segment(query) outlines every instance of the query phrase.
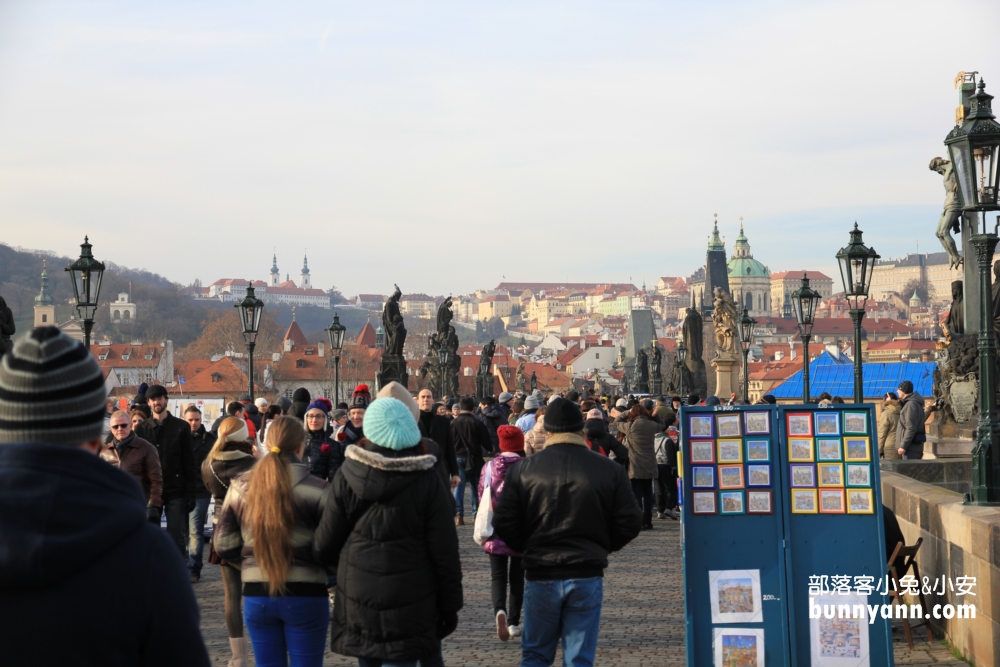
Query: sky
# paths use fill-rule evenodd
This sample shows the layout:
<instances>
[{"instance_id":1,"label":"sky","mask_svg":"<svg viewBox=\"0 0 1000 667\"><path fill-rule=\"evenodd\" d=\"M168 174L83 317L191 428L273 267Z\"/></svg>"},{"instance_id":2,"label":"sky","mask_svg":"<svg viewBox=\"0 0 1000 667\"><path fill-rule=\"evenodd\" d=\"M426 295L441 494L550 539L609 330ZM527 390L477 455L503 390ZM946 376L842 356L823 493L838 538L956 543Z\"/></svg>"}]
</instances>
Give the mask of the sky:
<instances>
[{"instance_id":1,"label":"sky","mask_svg":"<svg viewBox=\"0 0 1000 667\"><path fill-rule=\"evenodd\" d=\"M688 276L702 263L715 215L730 252L742 217L755 257L775 272L807 268L835 275L835 256L856 220L869 243L885 258L941 250L934 233L944 195L940 176L927 168L954 123L956 72L979 70L992 93L1000 94L1000 2L983 1L638 2L112 2L0 2L0 242L74 256L88 233L97 258L160 273L181 284L227 277L266 279L275 252L280 270L296 279L306 251L315 287L340 289L344 294L406 292L459 294L509 281L654 282L661 276ZM993 31L954 30L957 21Z\"/></svg>"}]
</instances>

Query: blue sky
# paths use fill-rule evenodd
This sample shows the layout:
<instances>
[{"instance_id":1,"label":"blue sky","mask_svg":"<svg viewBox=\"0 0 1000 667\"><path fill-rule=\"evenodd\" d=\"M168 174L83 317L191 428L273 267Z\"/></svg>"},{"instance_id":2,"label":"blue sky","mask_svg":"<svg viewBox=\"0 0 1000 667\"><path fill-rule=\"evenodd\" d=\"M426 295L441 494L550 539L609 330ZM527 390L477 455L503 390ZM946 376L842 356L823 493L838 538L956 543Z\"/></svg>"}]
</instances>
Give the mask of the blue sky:
<instances>
[{"instance_id":1,"label":"blue sky","mask_svg":"<svg viewBox=\"0 0 1000 667\"><path fill-rule=\"evenodd\" d=\"M755 257L775 271L806 268L833 271L834 256L855 220L883 257L939 250L933 232L943 199L940 177L926 169L953 124L955 73L978 68L993 93L1000 91L1000 52L989 35L958 45L945 27L966 16L980 26L1000 26L1000 3L984 1L914 2L644 2L226 3L6 2L0 6L0 222L5 243L72 254L88 232L98 257L162 273L179 282L227 277L265 278L275 248L281 270L296 275L305 248L316 286L386 294L397 281L406 292L461 293L507 280L636 281L691 274L701 262L714 213L730 249L742 215Z\"/></svg>"}]
</instances>

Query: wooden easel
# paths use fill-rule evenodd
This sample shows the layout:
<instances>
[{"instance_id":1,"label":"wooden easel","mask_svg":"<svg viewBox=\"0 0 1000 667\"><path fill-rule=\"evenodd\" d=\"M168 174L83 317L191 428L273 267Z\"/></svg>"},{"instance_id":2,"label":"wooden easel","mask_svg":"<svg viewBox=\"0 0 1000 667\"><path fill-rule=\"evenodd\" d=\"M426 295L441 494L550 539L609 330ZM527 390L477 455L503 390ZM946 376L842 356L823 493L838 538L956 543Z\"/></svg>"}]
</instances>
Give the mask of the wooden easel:
<instances>
[{"instance_id":1,"label":"wooden easel","mask_svg":"<svg viewBox=\"0 0 1000 667\"><path fill-rule=\"evenodd\" d=\"M899 581L900 577L906 576L911 570L919 583L921 579L918 565L915 559L924 538L919 538L915 545L907 547L902 542L898 543L889 559L887 566L887 571L892 580L893 590L887 592L889 597L902 605L906 604L902 598L902 587ZM933 643L933 638L928 613L928 609L922 588L918 586L917 595L922 613L922 621L911 626L909 617L903 619L903 627L910 651L914 648L912 630L922 626L926 627L928 642ZM903 557L904 561L901 574L896 571L894 564L899 557Z\"/></svg>"}]
</instances>

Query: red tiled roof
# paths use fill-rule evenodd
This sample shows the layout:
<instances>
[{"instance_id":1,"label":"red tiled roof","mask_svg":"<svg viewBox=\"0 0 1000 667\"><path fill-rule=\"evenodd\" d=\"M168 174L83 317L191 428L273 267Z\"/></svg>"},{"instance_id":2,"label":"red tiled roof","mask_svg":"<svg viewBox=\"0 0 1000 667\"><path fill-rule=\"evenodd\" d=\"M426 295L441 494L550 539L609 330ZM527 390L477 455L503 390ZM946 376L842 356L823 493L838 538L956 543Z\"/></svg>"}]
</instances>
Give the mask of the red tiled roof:
<instances>
[{"instance_id":1,"label":"red tiled roof","mask_svg":"<svg viewBox=\"0 0 1000 667\"><path fill-rule=\"evenodd\" d=\"M224 357L191 376L185 376L186 382L182 387L185 394L242 394L248 383L247 374L241 369L228 357Z\"/></svg>"},{"instance_id":2,"label":"red tiled roof","mask_svg":"<svg viewBox=\"0 0 1000 667\"><path fill-rule=\"evenodd\" d=\"M100 345L91 345L91 352L102 369L117 367L155 367L159 365L162 352L159 344L148 344L134 345L127 343L122 344ZM105 359L101 360L101 356L106 354ZM148 354L151 359L145 359Z\"/></svg>"},{"instance_id":3,"label":"red tiled roof","mask_svg":"<svg viewBox=\"0 0 1000 667\"><path fill-rule=\"evenodd\" d=\"M304 334L296 321L293 320L289 326L283 339L284 340L290 340L294 346L305 346L309 344Z\"/></svg>"},{"instance_id":4,"label":"red tiled roof","mask_svg":"<svg viewBox=\"0 0 1000 667\"><path fill-rule=\"evenodd\" d=\"M365 347L374 348L377 342L376 333L370 322L366 322L366 323L360 332L357 338L357 344Z\"/></svg>"}]
</instances>

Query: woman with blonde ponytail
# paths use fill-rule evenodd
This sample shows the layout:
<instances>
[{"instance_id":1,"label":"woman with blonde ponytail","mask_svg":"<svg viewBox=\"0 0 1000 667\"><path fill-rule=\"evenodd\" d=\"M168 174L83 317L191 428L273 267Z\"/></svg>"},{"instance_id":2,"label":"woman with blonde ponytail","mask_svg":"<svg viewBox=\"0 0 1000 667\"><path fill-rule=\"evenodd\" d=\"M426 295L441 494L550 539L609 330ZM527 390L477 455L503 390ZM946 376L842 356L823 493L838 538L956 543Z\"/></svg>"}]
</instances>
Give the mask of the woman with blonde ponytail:
<instances>
[{"instance_id":1,"label":"woman with blonde ponytail","mask_svg":"<svg viewBox=\"0 0 1000 667\"><path fill-rule=\"evenodd\" d=\"M322 514L321 498L327 483L311 475L302 461L305 445L305 431L299 420L283 416L275 419L268 428L265 443L269 455L259 459L249 472L233 479L218 517L214 546L218 556L227 561L241 563L244 603L244 616L258 667L282 666L301 667L320 667L323 659L329 614L326 568L317 564L312 555L313 536Z\"/></svg>"}]
</instances>

